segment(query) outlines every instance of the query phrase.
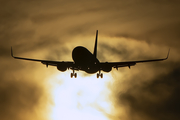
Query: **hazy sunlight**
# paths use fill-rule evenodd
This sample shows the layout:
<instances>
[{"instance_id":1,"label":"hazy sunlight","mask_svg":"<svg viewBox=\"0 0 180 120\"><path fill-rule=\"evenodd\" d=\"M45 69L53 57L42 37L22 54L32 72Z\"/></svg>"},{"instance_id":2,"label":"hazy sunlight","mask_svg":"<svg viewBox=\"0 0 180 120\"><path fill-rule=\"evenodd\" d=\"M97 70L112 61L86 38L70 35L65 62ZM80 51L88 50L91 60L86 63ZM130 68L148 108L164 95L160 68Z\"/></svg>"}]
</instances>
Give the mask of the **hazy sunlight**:
<instances>
[{"instance_id":1,"label":"hazy sunlight","mask_svg":"<svg viewBox=\"0 0 180 120\"><path fill-rule=\"evenodd\" d=\"M108 117L105 115L110 113L111 111L111 104L108 98L110 93L109 89L107 88L107 84L111 82L112 78L111 74L109 73L104 73L104 78L102 79L97 79L95 74L85 76L84 77L82 72L78 72L78 77L76 78L70 78L70 73L73 71L67 71L63 73L58 73L54 75L49 78L53 88L52 94L53 98L54 105L52 109L51 119L54 120L70 120L74 119L81 120L108 120Z\"/></svg>"}]
</instances>

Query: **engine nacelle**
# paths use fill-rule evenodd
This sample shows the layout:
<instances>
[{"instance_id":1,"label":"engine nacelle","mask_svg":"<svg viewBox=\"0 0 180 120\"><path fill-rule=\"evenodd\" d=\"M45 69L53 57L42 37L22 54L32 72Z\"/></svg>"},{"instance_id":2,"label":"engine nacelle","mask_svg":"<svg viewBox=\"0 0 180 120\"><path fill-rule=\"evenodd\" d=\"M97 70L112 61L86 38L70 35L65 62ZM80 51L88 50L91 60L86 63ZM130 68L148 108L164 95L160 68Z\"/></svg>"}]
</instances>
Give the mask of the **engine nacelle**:
<instances>
[{"instance_id":1,"label":"engine nacelle","mask_svg":"<svg viewBox=\"0 0 180 120\"><path fill-rule=\"evenodd\" d=\"M63 64L58 64L57 67L58 70L63 72L67 70L67 66Z\"/></svg>"},{"instance_id":2,"label":"engine nacelle","mask_svg":"<svg viewBox=\"0 0 180 120\"><path fill-rule=\"evenodd\" d=\"M113 69L112 68L111 66L102 66L102 68L101 69L105 72L109 72Z\"/></svg>"}]
</instances>

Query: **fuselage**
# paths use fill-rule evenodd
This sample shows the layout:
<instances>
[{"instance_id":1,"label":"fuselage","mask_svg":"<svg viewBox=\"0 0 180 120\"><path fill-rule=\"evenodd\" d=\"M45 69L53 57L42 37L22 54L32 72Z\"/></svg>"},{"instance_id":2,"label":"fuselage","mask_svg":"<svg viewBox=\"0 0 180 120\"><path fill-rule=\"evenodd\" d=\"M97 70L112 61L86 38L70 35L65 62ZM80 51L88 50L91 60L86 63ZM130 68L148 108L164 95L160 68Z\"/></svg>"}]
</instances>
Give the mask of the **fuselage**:
<instances>
[{"instance_id":1,"label":"fuselage","mask_svg":"<svg viewBox=\"0 0 180 120\"><path fill-rule=\"evenodd\" d=\"M82 70L88 73L95 73L100 70L99 63L100 63L98 59L87 49L85 47L79 46L77 47L75 47L72 52L72 58L74 61L76 67L80 70Z\"/></svg>"}]
</instances>

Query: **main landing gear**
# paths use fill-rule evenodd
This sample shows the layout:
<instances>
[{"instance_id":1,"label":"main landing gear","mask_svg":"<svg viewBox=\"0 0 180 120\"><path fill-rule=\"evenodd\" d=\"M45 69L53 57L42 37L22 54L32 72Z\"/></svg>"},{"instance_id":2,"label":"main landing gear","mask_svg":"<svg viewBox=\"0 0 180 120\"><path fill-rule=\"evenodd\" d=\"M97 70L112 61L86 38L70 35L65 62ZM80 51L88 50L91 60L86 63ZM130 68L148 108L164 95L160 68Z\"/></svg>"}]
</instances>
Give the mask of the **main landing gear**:
<instances>
[{"instance_id":1,"label":"main landing gear","mask_svg":"<svg viewBox=\"0 0 180 120\"><path fill-rule=\"evenodd\" d=\"M97 78L99 78L99 77L103 78L103 73L101 73L100 70L98 74L97 72Z\"/></svg>"},{"instance_id":2,"label":"main landing gear","mask_svg":"<svg viewBox=\"0 0 180 120\"><path fill-rule=\"evenodd\" d=\"M77 77L77 73L74 73L74 69L72 74L71 72L71 75L70 75L72 79L73 75L76 79Z\"/></svg>"},{"instance_id":3,"label":"main landing gear","mask_svg":"<svg viewBox=\"0 0 180 120\"><path fill-rule=\"evenodd\" d=\"M74 78L72 77L77 78L77 73L75 73L73 69L73 74L72 72L70 75L71 76L69 77ZM100 70L98 74L97 72L97 78L103 78L103 73L101 73Z\"/></svg>"}]
</instances>

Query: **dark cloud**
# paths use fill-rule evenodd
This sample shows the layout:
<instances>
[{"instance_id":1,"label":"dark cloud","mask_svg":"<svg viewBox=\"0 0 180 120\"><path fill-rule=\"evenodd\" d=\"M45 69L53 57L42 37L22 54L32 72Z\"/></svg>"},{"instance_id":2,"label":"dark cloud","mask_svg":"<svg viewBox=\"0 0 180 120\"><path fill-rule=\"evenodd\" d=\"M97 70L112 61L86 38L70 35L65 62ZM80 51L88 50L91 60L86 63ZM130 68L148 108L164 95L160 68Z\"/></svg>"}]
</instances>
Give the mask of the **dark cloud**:
<instances>
[{"instance_id":1,"label":"dark cloud","mask_svg":"<svg viewBox=\"0 0 180 120\"><path fill-rule=\"evenodd\" d=\"M36 117L35 113L34 112L35 107L39 105L40 103L40 99L43 93L43 90L42 92L40 87L30 82L26 82L22 80L17 80L19 81L4 79L1 76L0 95L0 104L1 108L0 113L1 119L5 120L9 120L13 118L15 120L22 120L29 117L27 113L28 111L32 116ZM22 117L22 114L26 115Z\"/></svg>"},{"instance_id":2,"label":"dark cloud","mask_svg":"<svg viewBox=\"0 0 180 120\"><path fill-rule=\"evenodd\" d=\"M180 98L178 94L179 94L180 90L179 88L180 86L179 79L180 77L179 72L180 74L180 69L178 68L176 69L175 69L167 75L165 74L158 76L154 79L153 79L149 82L145 82L140 85L130 85L130 87L126 92L117 94L117 99L118 99L116 104L121 105L121 107L130 108L128 111L129 120L144 119L143 117L141 119L141 116L146 116L145 118L151 120L151 119L158 120L168 120L170 119L177 120L180 118L179 114L180 108L179 110L180 105L179 102Z\"/></svg>"},{"instance_id":3,"label":"dark cloud","mask_svg":"<svg viewBox=\"0 0 180 120\"><path fill-rule=\"evenodd\" d=\"M31 18L32 19L32 22L36 23L36 24L44 24L44 22L49 22L57 19L64 16L63 15L65 15L65 14L62 14L62 13L60 14L60 13L54 14L53 12L52 14L38 14L38 15L34 16ZM64 17L65 17L65 16Z\"/></svg>"}]
</instances>

